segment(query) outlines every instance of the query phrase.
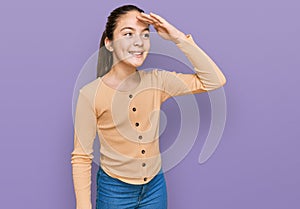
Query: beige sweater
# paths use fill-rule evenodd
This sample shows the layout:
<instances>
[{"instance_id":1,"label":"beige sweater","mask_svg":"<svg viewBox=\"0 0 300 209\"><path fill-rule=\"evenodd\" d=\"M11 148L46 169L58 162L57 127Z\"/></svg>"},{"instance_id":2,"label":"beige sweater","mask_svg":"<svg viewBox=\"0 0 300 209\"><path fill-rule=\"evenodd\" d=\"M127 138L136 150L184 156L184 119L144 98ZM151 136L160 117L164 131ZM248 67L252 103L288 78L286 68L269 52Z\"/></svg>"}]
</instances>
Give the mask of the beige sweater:
<instances>
[{"instance_id":1,"label":"beige sweater","mask_svg":"<svg viewBox=\"0 0 300 209\"><path fill-rule=\"evenodd\" d=\"M111 176L132 184L144 184L150 181L159 171L161 167L161 157L159 147L159 131L160 105L167 99L174 96L204 92L216 89L224 85L226 81L225 77L217 66L196 44L193 40L191 35L187 35L185 40L177 44L177 45L190 61L194 68L196 74L187 74L155 69L148 71L138 70L141 81L137 87L130 91L121 91L114 89L103 82L100 77L81 88L77 103L74 128L74 149L71 155L73 178L77 209L91 209L91 165L93 157L93 143L97 132L100 140L100 162L102 169Z\"/></svg>"}]
</instances>

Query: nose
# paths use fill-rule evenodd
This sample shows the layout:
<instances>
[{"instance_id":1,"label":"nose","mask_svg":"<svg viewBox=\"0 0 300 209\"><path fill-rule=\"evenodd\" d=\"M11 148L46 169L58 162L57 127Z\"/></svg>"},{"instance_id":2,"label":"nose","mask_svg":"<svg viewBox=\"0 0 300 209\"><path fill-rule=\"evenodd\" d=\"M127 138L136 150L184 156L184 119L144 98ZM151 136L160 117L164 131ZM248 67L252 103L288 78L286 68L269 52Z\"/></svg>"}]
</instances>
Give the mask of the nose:
<instances>
[{"instance_id":1,"label":"nose","mask_svg":"<svg viewBox=\"0 0 300 209\"><path fill-rule=\"evenodd\" d=\"M143 44L143 38L142 40L141 35L136 35L134 41L134 46L141 46L139 47L143 46L144 42Z\"/></svg>"}]
</instances>

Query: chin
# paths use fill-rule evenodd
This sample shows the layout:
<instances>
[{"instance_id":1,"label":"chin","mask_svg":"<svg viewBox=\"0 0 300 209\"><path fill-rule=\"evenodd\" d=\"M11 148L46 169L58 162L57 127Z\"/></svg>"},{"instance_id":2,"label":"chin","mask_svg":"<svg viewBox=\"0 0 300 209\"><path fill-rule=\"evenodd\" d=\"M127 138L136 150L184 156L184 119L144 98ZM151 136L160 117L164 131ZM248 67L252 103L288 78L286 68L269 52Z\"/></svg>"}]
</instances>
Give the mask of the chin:
<instances>
[{"instance_id":1,"label":"chin","mask_svg":"<svg viewBox=\"0 0 300 209\"><path fill-rule=\"evenodd\" d=\"M139 67L145 62L140 62L142 63L138 63L132 64L136 67Z\"/></svg>"},{"instance_id":2,"label":"chin","mask_svg":"<svg viewBox=\"0 0 300 209\"><path fill-rule=\"evenodd\" d=\"M132 61L128 62L131 63L129 64L135 67L140 67L144 62L144 60L138 60L140 61L134 60L136 61Z\"/></svg>"}]
</instances>

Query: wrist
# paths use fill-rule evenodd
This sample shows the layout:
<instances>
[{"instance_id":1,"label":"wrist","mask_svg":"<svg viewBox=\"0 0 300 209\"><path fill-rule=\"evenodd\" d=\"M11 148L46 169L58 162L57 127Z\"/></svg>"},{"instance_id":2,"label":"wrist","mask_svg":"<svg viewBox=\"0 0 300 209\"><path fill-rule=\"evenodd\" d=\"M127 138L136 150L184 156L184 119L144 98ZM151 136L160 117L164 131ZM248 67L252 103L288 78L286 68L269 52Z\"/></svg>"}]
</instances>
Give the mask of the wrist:
<instances>
[{"instance_id":1,"label":"wrist","mask_svg":"<svg viewBox=\"0 0 300 209\"><path fill-rule=\"evenodd\" d=\"M187 37L183 32L178 33L180 34L172 41L176 44L178 44L183 42L186 41Z\"/></svg>"}]
</instances>

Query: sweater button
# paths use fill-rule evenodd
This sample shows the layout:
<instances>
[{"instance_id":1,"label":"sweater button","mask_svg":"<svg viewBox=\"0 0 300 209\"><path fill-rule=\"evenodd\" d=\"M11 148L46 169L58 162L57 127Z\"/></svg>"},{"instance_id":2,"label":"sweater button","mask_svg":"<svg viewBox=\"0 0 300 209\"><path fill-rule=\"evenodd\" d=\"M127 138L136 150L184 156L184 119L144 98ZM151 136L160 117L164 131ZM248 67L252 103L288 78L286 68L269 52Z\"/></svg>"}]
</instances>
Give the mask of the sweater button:
<instances>
[{"instance_id":1,"label":"sweater button","mask_svg":"<svg viewBox=\"0 0 300 209\"><path fill-rule=\"evenodd\" d=\"M141 153L144 154L145 154L145 150L142 150Z\"/></svg>"},{"instance_id":2,"label":"sweater button","mask_svg":"<svg viewBox=\"0 0 300 209\"><path fill-rule=\"evenodd\" d=\"M132 98L134 96L131 94L130 93L129 98Z\"/></svg>"},{"instance_id":3,"label":"sweater button","mask_svg":"<svg viewBox=\"0 0 300 209\"><path fill-rule=\"evenodd\" d=\"M134 124L137 126L139 126L139 123L137 122Z\"/></svg>"},{"instance_id":4,"label":"sweater button","mask_svg":"<svg viewBox=\"0 0 300 209\"><path fill-rule=\"evenodd\" d=\"M134 107L131 109L134 111L136 111L136 108Z\"/></svg>"},{"instance_id":5,"label":"sweater button","mask_svg":"<svg viewBox=\"0 0 300 209\"><path fill-rule=\"evenodd\" d=\"M147 181L147 178L145 176L144 181Z\"/></svg>"},{"instance_id":6,"label":"sweater button","mask_svg":"<svg viewBox=\"0 0 300 209\"><path fill-rule=\"evenodd\" d=\"M143 138L141 134L138 138L141 139Z\"/></svg>"},{"instance_id":7,"label":"sweater button","mask_svg":"<svg viewBox=\"0 0 300 209\"><path fill-rule=\"evenodd\" d=\"M142 167L145 167L146 165L146 163L142 163Z\"/></svg>"}]
</instances>

